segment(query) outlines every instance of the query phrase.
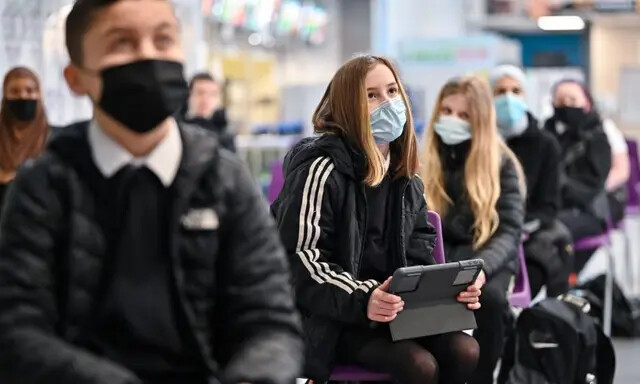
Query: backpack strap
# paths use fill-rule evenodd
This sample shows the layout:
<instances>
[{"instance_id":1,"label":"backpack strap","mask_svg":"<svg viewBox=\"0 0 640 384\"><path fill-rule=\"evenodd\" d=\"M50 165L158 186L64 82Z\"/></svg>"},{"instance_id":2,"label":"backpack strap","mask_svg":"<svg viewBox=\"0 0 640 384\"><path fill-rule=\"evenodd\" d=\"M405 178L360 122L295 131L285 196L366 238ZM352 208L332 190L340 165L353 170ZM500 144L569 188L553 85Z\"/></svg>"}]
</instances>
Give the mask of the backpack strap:
<instances>
[{"instance_id":1,"label":"backpack strap","mask_svg":"<svg viewBox=\"0 0 640 384\"><path fill-rule=\"evenodd\" d=\"M613 380L615 372L616 363L615 352L611 340L605 335L600 327L596 326L597 337L598 337L596 350L597 360L597 384L613 384Z\"/></svg>"}]
</instances>

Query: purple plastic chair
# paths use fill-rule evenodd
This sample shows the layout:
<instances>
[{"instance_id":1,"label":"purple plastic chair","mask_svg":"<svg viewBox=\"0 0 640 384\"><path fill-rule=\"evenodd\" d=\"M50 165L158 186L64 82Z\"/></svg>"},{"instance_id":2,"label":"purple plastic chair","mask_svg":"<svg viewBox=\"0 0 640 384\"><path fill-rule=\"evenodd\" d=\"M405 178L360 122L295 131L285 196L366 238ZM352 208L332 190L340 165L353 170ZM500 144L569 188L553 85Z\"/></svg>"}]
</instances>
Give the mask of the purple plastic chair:
<instances>
[{"instance_id":1,"label":"purple plastic chair","mask_svg":"<svg viewBox=\"0 0 640 384\"><path fill-rule=\"evenodd\" d=\"M638 145L635 140L627 139L627 143L630 166L630 171L629 178L627 182L628 193L628 197L626 211L626 215L636 215L640 214L640 164L638 154Z\"/></svg>"},{"instance_id":2,"label":"purple plastic chair","mask_svg":"<svg viewBox=\"0 0 640 384\"><path fill-rule=\"evenodd\" d=\"M529 280L526 266L524 249L521 242L518 252L518 258L520 266L520 270L516 280L514 290L509 299L511 306L521 308L526 308L530 306L532 300Z\"/></svg>"},{"instance_id":3,"label":"purple plastic chair","mask_svg":"<svg viewBox=\"0 0 640 384\"><path fill-rule=\"evenodd\" d=\"M283 165L282 161L277 161L272 165L271 172L272 177L271 182L268 189L268 200L269 204L272 204L278 196L284 184Z\"/></svg>"},{"instance_id":4,"label":"purple plastic chair","mask_svg":"<svg viewBox=\"0 0 640 384\"><path fill-rule=\"evenodd\" d=\"M345 365L343 366L336 366L331 375L329 381L357 381L368 382L391 381L392 379L389 374L371 371L365 369L358 366L350 365ZM443 244L442 229L440 216L435 211L428 211L428 222L436 228L436 242L433 254L436 263L441 264L445 263L445 258Z\"/></svg>"},{"instance_id":5,"label":"purple plastic chair","mask_svg":"<svg viewBox=\"0 0 640 384\"><path fill-rule=\"evenodd\" d=\"M603 320L603 332L606 336L610 336L611 330L612 304L613 278L613 273L614 269L613 258L611 252L611 233L615 227L611 220L607 218L604 232L600 234L576 240L573 245L574 251L595 250L604 246L607 259L607 266L605 284L605 286Z\"/></svg>"},{"instance_id":6,"label":"purple plastic chair","mask_svg":"<svg viewBox=\"0 0 640 384\"><path fill-rule=\"evenodd\" d=\"M444 250L441 219L438 213L434 211L428 211L428 220L431 225L435 227L436 233L436 241L434 250L433 255L434 259L437 264L445 264L445 254Z\"/></svg>"}]
</instances>

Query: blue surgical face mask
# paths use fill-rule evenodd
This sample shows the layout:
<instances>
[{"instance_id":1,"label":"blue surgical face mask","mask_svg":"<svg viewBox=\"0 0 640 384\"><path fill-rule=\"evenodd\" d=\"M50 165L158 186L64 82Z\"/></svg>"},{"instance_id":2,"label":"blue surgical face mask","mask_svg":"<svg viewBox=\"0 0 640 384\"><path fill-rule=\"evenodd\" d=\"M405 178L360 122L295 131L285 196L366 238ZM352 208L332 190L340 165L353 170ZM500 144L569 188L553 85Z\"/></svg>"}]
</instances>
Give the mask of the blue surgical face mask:
<instances>
[{"instance_id":1,"label":"blue surgical face mask","mask_svg":"<svg viewBox=\"0 0 640 384\"><path fill-rule=\"evenodd\" d=\"M407 118L405 101L400 97L396 97L381 104L374 109L370 114L370 122L372 133L377 144L387 144L392 142L402 135Z\"/></svg>"},{"instance_id":2,"label":"blue surgical face mask","mask_svg":"<svg viewBox=\"0 0 640 384\"><path fill-rule=\"evenodd\" d=\"M520 135L528 127L526 116L527 106L523 99L510 93L494 98L494 103L496 111L497 123L500 133L504 138L508 138Z\"/></svg>"},{"instance_id":3,"label":"blue surgical face mask","mask_svg":"<svg viewBox=\"0 0 640 384\"><path fill-rule=\"evenodd\" d=\"M466 121L454 116L448 115L442 115L434 125L434 129L444 143L448 145L455 145L471 139L471 125Z\"/></svg>"}]
</instances>

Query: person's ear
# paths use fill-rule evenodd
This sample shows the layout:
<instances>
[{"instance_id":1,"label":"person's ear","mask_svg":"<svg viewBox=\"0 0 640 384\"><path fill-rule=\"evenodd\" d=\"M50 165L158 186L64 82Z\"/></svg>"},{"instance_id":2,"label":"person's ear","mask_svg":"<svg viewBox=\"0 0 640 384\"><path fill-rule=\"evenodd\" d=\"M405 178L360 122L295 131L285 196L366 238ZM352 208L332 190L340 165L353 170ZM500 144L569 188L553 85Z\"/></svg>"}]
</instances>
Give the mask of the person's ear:
<instances>
[{"instance_id":1,"label":"person's ear","mask_svg":"<svg viewBox=\"0 0 640 384\"><path fill-rule=\"evenodd\" d=\"M88 95L88 91L80 78L80 72L77 66L70 64L64 68L64 76L67 83L69 87L75 95L80 96Z\"/></svg>"}]
</instances>

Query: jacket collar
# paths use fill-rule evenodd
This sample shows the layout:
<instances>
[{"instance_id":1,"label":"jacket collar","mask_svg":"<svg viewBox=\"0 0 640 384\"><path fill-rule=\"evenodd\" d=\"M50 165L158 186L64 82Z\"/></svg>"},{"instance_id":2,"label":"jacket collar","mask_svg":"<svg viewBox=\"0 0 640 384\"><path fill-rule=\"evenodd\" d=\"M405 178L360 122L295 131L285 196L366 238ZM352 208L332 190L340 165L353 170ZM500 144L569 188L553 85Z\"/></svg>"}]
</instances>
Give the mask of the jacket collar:
<instances>
[{"instance_id":1,"label":"jacket collar","mask_svg":"<svg viewBox=\"0 0 640 384\"><path fill-rule=\"evenodd\" d=\"M347 139L335 134L324 134L303 139L291 149L285 158L283 170L287 174L307 161L322 156L329 156L338 171L356 180L362 180L366 169L366 159L364 154L353 145L348 142Z\"/></svg>"},{"instance_id":2,"label":"jacket collar","mask_svg":"<svg viewBox=\"0 0 640 384\"><path fill-rule=\"evenodd\" d=\"M103 131L95 120L90 123L87 136L93 160L103 176L108 178L113 176L122 168L128 165L145 166L155 174L165 187L169 187L173 182L177 173L181 160L183 147L180 132L175 120L171 119L171 123L168 134L161 141L146 157L135 157Z\"/></svg>"},{"instance_id":3,"label":"jacket collar","mask_svg":"<svg viewBox=\"0 0 640 384\"><path fill-rule=\"evenodd\" d=\"M439 147L440 155L442 161L446 166L451 168L456 169L460 167L464 167L465 162L471 147L471 140L467 140L463 142L455 145L447 145L441 142Z\"/></svg>"},{"instance_id":4,"label":"jacket collar","mask_svg":"<svg viewBox=\"0 0 640 384\"><path fill-rule=\"evenodd\" d=\"M218 153L218 144L214 134L195 126L180 122L178 126L183 149L179 167L175 176L174 185L178 194L182 197L188 196L195 187L195 180L210 167ZM88 139L89 121L84 121L61 129L59 133L55 135L47 146L47 150L52 152L83 174L92 175L102 175L96 164L92 160L91 150Z\"/></svg>"}]
</instances>

